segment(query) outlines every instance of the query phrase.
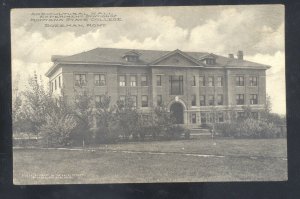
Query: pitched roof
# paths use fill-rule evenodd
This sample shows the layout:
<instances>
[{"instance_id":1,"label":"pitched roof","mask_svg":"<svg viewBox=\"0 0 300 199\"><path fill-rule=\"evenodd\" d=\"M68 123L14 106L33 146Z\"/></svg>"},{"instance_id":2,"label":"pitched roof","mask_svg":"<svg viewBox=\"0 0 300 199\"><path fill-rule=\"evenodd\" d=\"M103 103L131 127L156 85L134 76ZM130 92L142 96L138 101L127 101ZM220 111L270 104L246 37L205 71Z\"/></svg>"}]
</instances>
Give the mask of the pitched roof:
<instances>
[{"instance_id":1,"label":"pitched roof","mask_svg":"<svg viewBox=\"0 0 300 199\"><path fill-rule=\"evenodd\" d=\"M176 50L168 52L169 53L165 54L157 59L150 63L148 64L153 65L154 65L167 58L168 57L173 56L171 55L179 54L192 62L196 65L201 66L206 65L200 61L199 60L194 58L195 57L192 57L186 53L183 52L178 49L176 49Z\"/></svg>"},{"instance_id":2,"label":"pitched roof","mask_svg":"<svg viewBox=\"0 0 300 199\"><path fill-rule=\"evenodd\" d=\"M132 51L129 51L125 53L124 53L123 57L128 56L139 56L140 54L140 53L134 50L130 50Z\"/></svg>"},{"instance_id":3,"label":"pitched roof","mask_svg":"<svg viewBox=\"0 0 300 199\"><path fill-rule=\"evenodd\" d=\"M210 54L206 54L203 56L198 58L201 60L207 58L217 58L217 55L216 55L212 53L208 53Z\"/></svg>"},{"instance_id":4,"label":"pitched roof","mask_svg":"<svg viewBox=\"0 0 300 199\"><path fill-rule=\"evenodd\" d=\"M270 66L265 65L244 60L235 59L217 55L205 52L184 52L179 50L171 51L150 50L130 49L106 48L96 48L91 50L68 56L56 55L52 56L52 61L55 63L53 67L52 66L46 74L48 77L56 67L57 63L66 63L64 64L73 63L106 63L110 64L131 65L150 65L158 60L162 58L177 52L196 63L199 63L199 66L203 65L211 68L215 67L238 68L253 68L266 69L270 67ZM210 65L201 64L200 60L210 55L214 55L216 59L216 64ZM138 53L139 57L138 61L133 62L129 62L124 59L124 55L128 55L128 53Z\"/></svg>"}]
</instances>

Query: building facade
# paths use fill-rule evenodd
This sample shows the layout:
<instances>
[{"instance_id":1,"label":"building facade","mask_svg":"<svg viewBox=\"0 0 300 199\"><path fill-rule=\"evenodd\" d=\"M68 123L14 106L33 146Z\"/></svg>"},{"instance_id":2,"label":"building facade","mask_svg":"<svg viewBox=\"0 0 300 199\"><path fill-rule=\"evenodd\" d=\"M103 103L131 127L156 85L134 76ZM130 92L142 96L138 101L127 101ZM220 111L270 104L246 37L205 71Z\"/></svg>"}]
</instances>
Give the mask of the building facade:
<instances>
[{"instance_id":1,"label":"building facade","mask_svg":"<svg viewBox=\"0 0 300 199\"><path fill-rule=\"evenodd\" d=\"M193 52L184 52L179 50L169 51L140 50L124 49L101 48L97 48L92 50L69 56L52 56L53 65L45 75L49 78L50 88L54 96L60 96L63 88L64 94L67 98L73 96L76 89L82 89L86 88L90 90L96 101L101 100L101 96L107 93L111 98L111 103L114 104L119 100L124 100L126 96L130 96L135 103L137 110L145 114L152 112L154 107L163 104L175 115L177 123L182 124L191 128L197 128L204 124L215 122L223 122L228 119L228 112L234 108L239 116L243 115L243 107L250 106L254 116L259 118L259 111L264 108L266 101L266 71L270 66L256 63L244 60L242 51L238 51L237 57L230 53L228 57L216 55L211 53Z\"/></svg>"}]
</instances>

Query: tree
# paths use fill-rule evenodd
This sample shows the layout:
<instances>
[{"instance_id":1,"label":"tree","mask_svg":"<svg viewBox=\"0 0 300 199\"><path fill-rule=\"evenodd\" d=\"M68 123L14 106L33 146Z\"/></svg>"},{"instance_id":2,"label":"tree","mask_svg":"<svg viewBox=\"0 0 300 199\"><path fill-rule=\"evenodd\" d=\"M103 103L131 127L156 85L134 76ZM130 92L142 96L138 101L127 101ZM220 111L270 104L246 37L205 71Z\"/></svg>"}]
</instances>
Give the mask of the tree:
<instances>
[{"instance_id":1,"label":"tree","mask_svg":"<svg viewBox=\"0 0 300 199\"><path fill-rule=\"evenodd\" d=\"M270 96L267 96L266 99L266 103L264 109L261 113L261 120L265 121L269 123L273 123L277 125L286 125L286 117L278 114L276 113L272 113L272 105Z\"/></svg>"},{"instance_id":2,"label":"tree","mask_svg":"<svg viewBox=\"0 0 300 199\"><path fill-rule=\"evenodd\" d=\"M67 104L66 98L63 91L62 90L62 95L57 99L52 99L51 108L48 112L45 113L46 117L46 121L39 129L41 133L43 140L47 142L47 147L49 143L58 146L68 146L72 143L72 139L71 135L74 131L74 130L77 126L77 122L73 115L72 110L68 103Z\"/></svg>"},{"instance_id":3,"label":"tree","mask_svg":"<svg viewBox=\"0 0 300 199\"><path fill-rule=\"evenodd\" d=\"M260 111L261 115L260 119L265 121L269 121L269 117L272 110L271 108L272 106L271 99L269 95L267 95L266 98L266 102L264 106L264 108L261 112Z\"/></svg>"},{"instance_id":4,"label":"tree","mask_svg":"<svg viewBox=\"0 0 300 199\"><path fill-rule=\"evenodd\" d=\"M271 101L268 95L264 109L259 113L261 113L260 118L254 115L250 106L243 106L243 112L244 114L242 118L236 119L232 119L225 123L217 125L217 128L223 136L228 136L244 138L269 138L282 137L286 136L286 130L283 129L286 123L285 117L283 117L275 113L271 113ZM236 112L233 107L230 114L232 114L231 118L235 118L234 116Z\"/></svg>"},{"instance_id":5,"label":"tree","mask_svg":"<svg viewBox=\"0 0 300 199\"><path fill-rule=\"evenodd\" d=\"M72 108L72 113L76 119L78 124L73 138L78 141L81 140L82 142L82 146L84 147L86 143L86 142L91 143L93 138L94 138L91 129L93 127L93 123L95 116L95 111L93 101L94 103L93 97L90 93L90 91L84 88L80 88L78 89L74 89L73 103L71 104Z\"/></svg>"},{"instance_id":6,"label":"tree","mask_svg":"<svg viewBox=\"0 0 300 199\"><path fill-rule=\"evenodd\" d=\"M97 116L96 118L97 128L95 132L95 137L96 141L101 143L106 142L113 142L118 136L118 127L117 122L118 124L117 118L115 113L116 109L116 107L114 106L110 106L111 98L106 94L102 96L101 100L97 102L96 100L95 105L95 107Z\"/></svg>"},{"instance_id":7,"label":"tree","mask_svg":"<svg viewBox=\"0 0 300 199\"><path fill-rule=\"evenodd\" d=\"M120 129L122 129L122 134L123 138L128 139L131 135L134 137L136 137L138 133L139 127L139 125L136 125L139 118L134 101L131 96L127 95L126 95L124 100L118 100L117 103L116 115Z\"/></svg>"},{"instance_id":8,"label":"tree","mask_svg":"<svg viewBox=\"0 0 300 199\"><path fill-rule=\"evenodd\" d=\"M19 122L22 117L21 115L22 113L21 111L22 101L18 86L20 77L19 72L14 78L14 79L12 83L12 119L14 131L17 130L17 131L19 130L18 125Z\"/></svg>"},{"instance_id":9,"label":"tree","mask_svg":"<svg viewBox=\"0 0 300 199\"><path fill-rule=\"evenodd\" d=\"M153 135L154 139L157 135L157 134L161 133L165 136L171 136L166 134L172 133L171 134L173 133L169 131L174 125L176 120L173 116L172 112L169 112L167 107L163 105L161 105L154 108L154 118L153 116L154 121L153 125L155 130L153 133Z\"/></svg>"},{"instance_id":10,"label":"tree","mask_svg":"<svg viewBox=\"0 0 300 199\"><path fill-rule=\"evenodd\" d=\"M70 108L67 104L63 94L59 99L53 97L49 89L44 85L42 79L38 80L36 72L34 76L29 78L27 88L25 91L18 93L18 95L14 94L13 109L12 114L13 112L14 129L16 127L26 132L30 135L33 133L38 137L48 141L51 140L53 144L62 145L64 146L70 144L70 135L76 126L77 124L73 116L72 112Z\"/></svg>"},{"instance_id":11,"label":"tree","mask_svg":"<svg viewBox=\"0 0 300 199\"><path fill-rule=\"evenodd\" d=\"M46 117L47 119L46 123L41 126L40 129L42 137L47 141L47 147L49 143L57 145L60 146L68 146L72 144L71 135L71 134L77 125L77 123L73 116L67 113L60 110L55 109L50 113L48 113Z\"/></svg>"},{"instance_id":12,"label":"tree","mask_svg":"<svg viewBox=\"0 0 300 199\"><path fill-rule=\"evenodd\" d=\"M53 109L53 104L54 102L50 92L46 89L42 82L43 81L38 81L36 73L35 72L34 77L30 77L28 81L28 86L26 90L22 93L23 100L22 101L22 119L30 122L31 130L34 134L38 135L39 131L39 129L47 120L47 113L51 112L52 107Z\"/></svg>"},{"instance_id":13,"label":"tree","mask_svg":"<svg viewBox=\"0 0 300 199\"><path fill-rule=\"evenodd\" d=\"M266 97L265 110L265 112L270 113L271 113L272 109L272 105L271 98L268 94Z\"/></svg>"}]
</instances>

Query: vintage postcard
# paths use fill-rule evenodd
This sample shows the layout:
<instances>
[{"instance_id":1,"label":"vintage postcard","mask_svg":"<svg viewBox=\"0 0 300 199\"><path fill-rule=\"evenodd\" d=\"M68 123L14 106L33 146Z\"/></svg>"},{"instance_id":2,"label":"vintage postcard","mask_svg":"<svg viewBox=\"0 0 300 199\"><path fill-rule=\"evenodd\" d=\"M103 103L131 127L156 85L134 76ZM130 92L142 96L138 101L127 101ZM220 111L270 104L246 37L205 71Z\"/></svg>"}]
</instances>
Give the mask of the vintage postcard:
<instances>
[{"instance_id":1,"label":"vintage postcard","mask_svg":"<svg viewBox=\"0 0 300 199\"><path fill-rule=\"evenodd\" d=\"M284 5L232 5L226 6L132 7L29 9L11 9L12 88L13 146L13 182L18 185L37 184L78 184L192 182L263 181L287 181L287 144L285 78Z\"/></svg>"}]
</instances>

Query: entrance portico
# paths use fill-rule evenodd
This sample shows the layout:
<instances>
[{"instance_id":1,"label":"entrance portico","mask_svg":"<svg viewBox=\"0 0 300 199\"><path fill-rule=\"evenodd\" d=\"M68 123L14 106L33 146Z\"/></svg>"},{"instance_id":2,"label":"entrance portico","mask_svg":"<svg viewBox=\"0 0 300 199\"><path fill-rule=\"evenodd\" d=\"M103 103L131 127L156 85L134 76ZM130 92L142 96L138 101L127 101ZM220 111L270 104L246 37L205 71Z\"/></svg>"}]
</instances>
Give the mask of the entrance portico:
<instances>
[{"instance_id":1,"label":"entrance portico","mask_svg":"<svg viewBox=\"0 0 300 199\"><path fill-rule=\"evenodd\" d=\"M175 119L176 124L188 124L188 121L187 108L183 100L179 99L178 95L177 97L176 95L175 99L170 102L168 106L168 110L171 112Z\"/></svg>"}]
</instances>

